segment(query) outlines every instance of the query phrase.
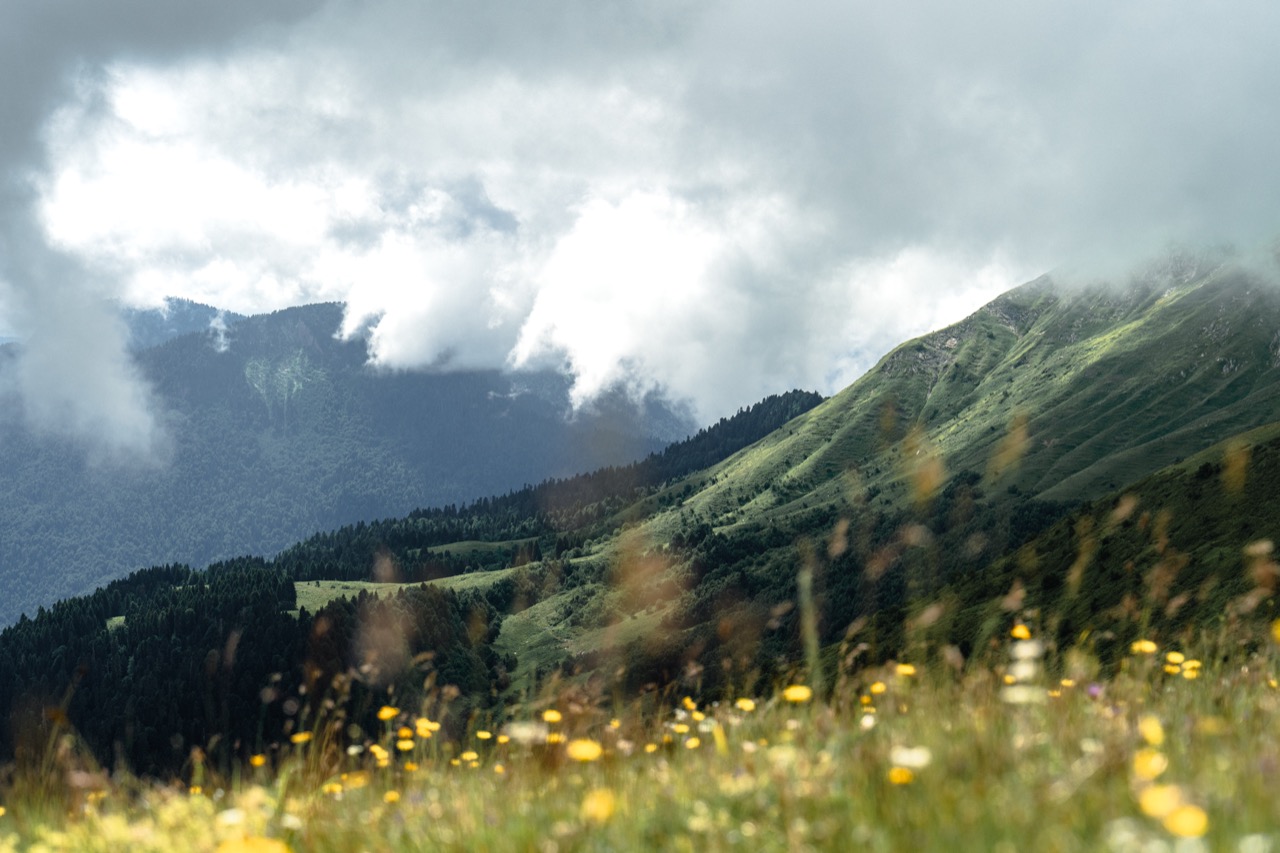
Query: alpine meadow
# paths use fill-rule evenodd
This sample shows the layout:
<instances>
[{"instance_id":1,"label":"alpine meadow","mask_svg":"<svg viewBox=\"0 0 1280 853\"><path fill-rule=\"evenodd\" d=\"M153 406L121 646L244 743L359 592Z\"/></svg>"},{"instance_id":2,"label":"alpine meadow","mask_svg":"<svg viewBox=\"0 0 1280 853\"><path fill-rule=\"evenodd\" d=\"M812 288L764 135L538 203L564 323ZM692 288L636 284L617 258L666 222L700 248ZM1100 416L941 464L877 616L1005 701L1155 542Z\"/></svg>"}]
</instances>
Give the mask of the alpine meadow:
<instances>
[{"instance_id":1,"label":"alpine meadow","mask_svg":"<svg viewBox=\"0 0 1280 853\"><path fill-rule=\"evenodd\" d=\"M226 0L218 4L12 0L0 12L0 853L464 851L996 851L1258 853L1280 850L1280 177L1273 161L1280 134L1280 7L1256 0L1177 6L1155 0L890 5L859 0L703 2Z\"/></svg>"}]
</instances>

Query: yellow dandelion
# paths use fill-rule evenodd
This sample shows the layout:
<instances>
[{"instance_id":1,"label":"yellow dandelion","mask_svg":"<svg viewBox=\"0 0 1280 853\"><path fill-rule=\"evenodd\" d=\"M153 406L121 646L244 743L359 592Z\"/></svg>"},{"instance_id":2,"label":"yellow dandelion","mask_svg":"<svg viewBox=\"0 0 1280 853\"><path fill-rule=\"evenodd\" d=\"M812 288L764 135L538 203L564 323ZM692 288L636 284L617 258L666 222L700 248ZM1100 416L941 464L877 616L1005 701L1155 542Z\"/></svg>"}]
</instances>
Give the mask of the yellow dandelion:
<instances>
[{"instance_id":1,"label":"yellow dandelion","mask_svg":"<svg viewBox=\"0 0 1280 853\"><path fill-rule=\"evenodd\" d=\"M706 715L700 711L695 711L690 714L691 718L696 722L701 722L706 719Z\"/></svg>"},{"instance_id":2,"label":"yellow dandelion","mask_svg":"<svg viewBox=\"0 0 1280 853\"><path fill-rule=\"evenodd\" d=\"M879 695L885 693L887 689L887 685L882 681L874 681L869 688L869 692L873 695Z\"/></svg>"},{"instance_id":3,"label":"yellow dandelion","mask_svg":"<svg viewBox=\"0 0 1280 853\"><path fill-rule=\"evenodd\" d=\"M555 709L548 709L543 712L542 717L544 722L553 724L561 722L563 718L561 712Z\"/></svg>"},{"instance_id":4,"label":"yellow dandelion","mask_svg":"<svg viewBox=\"0 0 1280 853\"><path fill-rule=\"evenodd\" d=\"M685 696L682 701L683 708L687 711L693 711L697 709L697 703L689 696Z\"/></svg>"},{"instance_id":5,"label":"yellow dandelion","mask_svg":"<svg viewBox=\"0 0 1280 853\"><path fill-rule=\"evenodd\" d=\"M745 713L752 713L756 708L756 703L752 699L744 697L736 700L735 707L739 710Z\"/></svg>"},{"instance_id":6,"label":"yellow dandelion","mask_svg":"<svg viewBox=\"0 0 1280 853\"><path fill-rule=\"evenodd\" d=\"M1162 822L1166 830L1176 836L1186 838L1197 838L1204 835L1208 826L1208 816L1202 808L1192 804L1185 804L1174 809L1164 817Z\"/></svg>"},{"instance_id":7,"label":"yellow dandelion","mask_svg":"<svg viewBox=\"0 0 1280 853\"><path fill-rule=\"evenodd\" d=\"M1166 663L1163 668L1166 674L1175 675L1179 674L1181 672L1181 668L1178 664Z\"/></svg>"},{"instance_id":8,"label":"yellow dandelion","mask_svg":"<svg viewBox=\"0 0 1280 853\"><path fill-rule=\"evenodd\" d=\"M510 735L504 734L499 734L496 739L496 742L501 745L509 743L511 739Z\"/></svg>"},{"instance_id":9,"label":"yellow dandelion","mask_svg":"<svg viewBox=\"0 0 1280 853\"><path fill-rule=\"evenodd\" d=\"M478 753L472 750L466 750L459 757L461 761L468 762L472 762L478 760Z\"/></svg>"},{"instance_id":10,"label":"yellow dandelion","mask_svg":"<svg viewBox=\"0 0 1280 853\"><path fill-rule=\"evenodd\" d=\"M1017 680L1015 676L1011 674L1006 673L1002 678L1004 684L1009 685L1015 684Z\"/></svg>"},{"instance_id":11,"label":"yellow dandelion","mask_svg":"<svg viewBox=\"0 0 1280 853\"><path fill-rule=\"evenodd\" d=\"M1152 785L1144 788L1139 795L1139 806L1145 815L1155 818L1163 818L1173 812L1183 804L1183 796L1181 790L1177 785Z\"/></svg>"},{"instance_id":12,"label":"yellow dandelion","mask_svg":"<svg viewBox=\"0 0 1280 853\"><path fill-rule=\"evenodd\" d=\"M910 768L894 766L888 772L888 779L891 784L900 786L911 784L915 778L914 772Z\"/></svg>"},{"instance_id":13,"label":"yellow dandelion","mask_svg":"<svg viewBox=\"0 0 1280 853\"><path fill-rule=\"evenodd\" d=\"M400 709L393 706L385 705L380 707L377 713L377 717L380 721L387 722L397 717L400 713Z\"/></svg>"},{"instance_id":14,"label":"yellow dandelion","mask_svg":"<svg viewBox=\"0 0 1280 853\"><path fill-rule=\"evenodd\" d=\"M415 745L415 741L408 738L405 738L397 740L396 745L397 751L406 752L413 750Z\"/></svg>"},{"instance_id":15,"label":"yellow dandelion","mask_svg":"<svg viewBox=\"0 0 1280 853\"><path fill-rule=\"evenodd\" d=\"M610 789L594 789L585 796L580 809L581 816L584 821L602 824L608 821L615 814L617 804L616 797Z\"/></svg>"},{"instance_id":16,"label":"yellow dandelion","mask_svg":"<svg viewBox=\"0 0 1280 853\"><path fill-rule=\"evenodd\" d=\"M615 730L615 731L620 729L622 724L620 720L616 718L614 718L609 721L609 728Z\"/></svg>"},{"instance_id":17,"label":"yellow dandelion","mask_svg":"<svg viewBox=\"0 0 1280 853\"><path fill-rule=\"evenodd\" d=\"M1187 659L1182 664L1183 670L1200 669L1203 665L1201 661L1197 659Z\"/></svg>"},{"instance_id":18,"label":"yellow dandelion","mask_svg":"<svg viewBox=\"0 0 1280 853\"><path fill-rule=\"evenodd\" d=\"M290 736L290 741L294 744L304 744L312 740L314 734L310 731L299 731Z\"/></svg>"},{"instance_id":19,"label":"yellow dandelion","mask_svg":"<svg viewBox=\"0 0 1280 853\"><path fill-rule=\"evenodd\" d=\"M202 786L198 785L191 785L188 792L192 795L200 795L203 791Z\"/></svg>"},{"instance_id":20,"label":"yellow dandelion","mask_svg":"<svg viewBox=\"0 0 1280 853\"><path fill-rule=\"evenodd\" d=\"M419 765L415 762L411 761L406 761L403 765L404 770L411 773L415 772L419 769Z\"/></svg>"},{"instance_id":21,"label":"yellow dandelion","mask_svg":"<svg viewBox=\"0 0 1280 853\"><path fill-rule=\"evenodd\" d=\"M1131 644L1131 654L1153 655L1158 649L1157 644L1153 641L1149 639L1139 639Z\"/></svg>"},{"instance_id":22,"label":"yellow dandelion","mask_svg":"<svg viewBox=\"0 0 1280 853\"><path fill-rule=\"evenodd\" d=\"M1077 683L1072 679L1068 678L1064 678L1059 682L1063 688L1070 688L1074 687Z\"/></svg>"},{"instance_id":23,"label":"yellow dandelion","mask_svg":"<svg viewBox=\"0 0 1280 853\"><path fill-rule=\"evenodd\" d=\"M1200 671L1201 670L1194 668L1189 669L1184 667L1181 674L1184 679L1190 680L1194 680L1199 677Z\"/></svg>"},{"instance_id":24,"label":"yellow dandelion","mask_svg":"<svg viewBox=\"0 0 1280 853\"><path fill-rule=\"evenodd\" d=\"M684 744L685 748L691 750L698 749L701 745L700 737L694 736L687 739Z\"/></svg>"},{"instance_id":25,"label":"yellow dandelion","mask_svg":"<svg viewBox=\"0 0 1280 853\"><path fill-rule=\"evenodd\" d=\"M389 757L389 753L387 749L378 744L372 744L369 749L379 761L385 760Z\"/></svg>"},{"instance_id":26,"label":"yellow dandelion","mask_svg":"<svg viewBox=\"0 0 1280 853\"><path fill-rule=\"evenodd\" d=\"M401 726L398 730L397 737L401 739L406 739L414 737L414 731L406 726Z\"/></svg>"},{"instance_id":27,"label":"yellow dandelion","mask_svg":"<svg viewBox=\"0 0 1280 853\"><path fill-rule=\"evenodd\" d=\"M812 698L813 694L812 690L808 685L794 684L789 686L782 691L783 698L788 702L797 704L809 702Z\"/></svg>"},{"instance_id":28,"label":"yellow dandelion","mask_svg":"<svg viewBox=\"0 0 1280 853\"><path fill-rule=\"evenodd\" d=\"M505 774L506 770L505 766L500 763L494 765L493 769L496 774L501 775Z\"/></svg>"},{"instance_id":29,"label":"yellow dandelion","mask_svg":"<svg viewBox=\"0 0 1280 853\"><path fill-rule=\"evenodd\" d=\"M658 744L650 742L644 746L644 752L648 754L652 754L658 750Z\"/></svg>"},{"instance_id":30,"label":"yellow dandelion","mask_svg":"<svg viewBox=\"0 0 1280 853\"><path fill-rule=\"evenodd\" d=\"M1170 651L1166 654L1165 659L1169 664L1180 665L1186 661L1186 657L1183 653L1176 651Z\"/></svg>"},{"instance_id":31,"label":"yellow dandelion","mask_svg":"<svg viewBox=\"0 0 1280 853\"><path fill-rule=\"evenodd\" d=\"M0 817L3 817L7 812L6 808L2 806L0 806Z\"/></svg>"},{"instance_id":32,"label":"yellow dandelion","mask_svg":"<svg viewBox=\"0 0 1280 853\"><path fill-rule=\"evenodd\" d=\"M291 848L282 840L256 836L224 840L218 846L215 853L291 853Z\"/></svg>"},{"instance_id":33,"label":"yellow dandelion","mask_svg":"<svg viewBox=\"0 0 1280 853\"><path fill-rule=\"evenodd\" d=\"M908 663L902 663L896 665L895 670L896 674L903 677L908 677L916 675L917 671L916 667L912 664Z\"/></svg>"},{"instance_id":34,"label":"yellow dandelion","mask_svg":"<svg viewBox=\"0 0 1280 853\"><path fill-rule=\"evenodd\" d=\"M475 733L475 737L480 740L490 740L493 736L492 732L485 730L480 730Z\"/></svg>"},{"instance_id":35,"label":"yellow dandelion","mask_svg":"<svg viewBox=\"0 0 1280 853\"><path fill-rule=\"evenodd\" d=\"M343 785L338 782L329 782L322 786L322 793L329 795L337 795L343 793Z\"/></svg>"},{"instance_id":36,"label":"yellow dandelion","mask_svg":"<svg viewBox=\"0 0 1280 853\"><path fill-rule=\"evenodd\" d=\"M1146 746L1135 753L1133 759L1133 774L1142 781L1152 781L1164 773L1168 766L1168 758L1158 750Z\"/></svg>"},{"instance_id":37,"label":"yellow dandelion","mask_svg":"<svg viewBox=\"0 0 1280 853\"><path fill-rule=\"evenodd\" d=\"M1145 715L1138 720L1138 728L1139 732L1143 738L1150 746L1159 747L1164 743L1165 735L1162 724L1158 718L1153 715Z\"/></svg>"},{"instance_id":38,"label":"yellow dandelion","mask_svg":"<svg viewBox=\"0 0 1280 853\"><path fill-rule=\"evenodd\" d=\"M252 767L257 768L263 767L266 763L266 756L263 754L254 754L249 758L249 762Z\"/></svg>"},{"instance_id":39,"label":"yellow dandelion","mask_svg":"<svg viewBox=\"0 0 1280 853\"><path fill-rule=\"evenodd\" d=\"M566 753L572 760L583 762L590 762L598 760L603 755L603 749L600 743L594 740L581 738L570 741L566 746Z\"/></svg>"},{"instance_id":40,"label":"yellow dandelion","mask_svg":"<svg viewBox=\"0 0 1280 853\"><path fill-rule=\"evenodd\" d=\"M432 737L434 731L438 730L439 724L431 721L426 718L418 718L415 723L415 732L418 738L425 739Z\"/></svg>"},{"instance_id":41,"label":"yellow dandelion","mask_svg":"<svg viewBox=\"0 0 1280 853\"><path fill-rule=\"evenodd\" d=\"M390 804L398 803L401 798L401 795L399 791L393 789L384 793L383 798L384 802Z\"/></svg>"},{"instance_id":42,"label":"yellow dandelion","mask_svg":"<svg viewBox=\"0 0 1280 853\"><path fill-rule=\"evenodd\" d=\"M547 733L545 741L547 744L552 745L565 742L566 738L564 734L559 732L552 732L548 734Z\"/></svg>"},{"instance_id":43,"label":"yellow dandelion","mask_svg":"<svg viewBox=\"0 0 1280 853\"><path fill-rule=\"evenodd\" d=\"M689 732L690 728L687 724L681 723L676 723L671 726L673 732L677 734L685 734Z\"/></svg>"},{"instance_id":44,"label":"yellow dandelion","mask_svg":"<svg viewBox=\"0 0 1280 853\"><path fill-rule=\"evenodd\" d=\"M1022 623L1015 624L1010 632L1011 637L1018 640L1029 640L1031 637L1031 632L1028 626Z\"/></svg>"}]
</instances>

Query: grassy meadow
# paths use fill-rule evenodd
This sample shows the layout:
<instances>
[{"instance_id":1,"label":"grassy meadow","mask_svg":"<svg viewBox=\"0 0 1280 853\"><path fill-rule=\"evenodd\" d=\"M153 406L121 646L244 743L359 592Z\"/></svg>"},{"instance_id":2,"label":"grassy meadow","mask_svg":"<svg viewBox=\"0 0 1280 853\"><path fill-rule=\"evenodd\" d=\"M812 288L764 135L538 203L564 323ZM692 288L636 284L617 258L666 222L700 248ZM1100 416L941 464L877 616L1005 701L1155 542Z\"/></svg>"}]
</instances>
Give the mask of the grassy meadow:
<instances>
[{"instance_id":1,"label":"grassy meadow","mask_svg":"<svg viewBox=\"0 0 1280 853\"><path fill-rule=\"evenodd\" d=\"M448 689L434 692L424 708L382 707L382 731L366 732L341 726L341 715L305 721L280 751L253 756L228 778L213 773L194 750L185 779L166 784L104 773L92 765L69 729L62 730L33 765L10 768L3 786L0 851L173 850L218 851L762 849L1187 850L1269 851L1280 837L1280 688L1275 636L1219 635L1186 647L1139 640L1114 673L1103 678L1086 645L1066 650L1047 648L1030 625L1011 615L1006 639L983 660L960 661L953 649L845 674L820 696L800 676L767 695L729 695L705 705L673 692L621 704L591 692L591 682L554 681L504 720L470 719L457 739L446 739Z\"/></svg>"}]
</instances>

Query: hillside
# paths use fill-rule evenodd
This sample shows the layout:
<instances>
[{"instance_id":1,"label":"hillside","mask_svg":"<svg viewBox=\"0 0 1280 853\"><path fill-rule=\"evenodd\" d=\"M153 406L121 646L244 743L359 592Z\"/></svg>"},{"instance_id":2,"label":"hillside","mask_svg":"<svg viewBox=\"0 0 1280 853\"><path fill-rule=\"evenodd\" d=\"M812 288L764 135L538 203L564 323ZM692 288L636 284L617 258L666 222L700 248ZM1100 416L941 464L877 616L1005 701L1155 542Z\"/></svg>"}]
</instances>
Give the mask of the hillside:
<instances>
[{"instance_id":1,"label":"hillside","mask_svg":"<svg viewBox=\"0 0 1280 853\"><path fill-rule=\"evenodd\" d=\"M7 590L0 604L0 625L66 596L85 592L141 566L176 562L199 565L245 553L271 554L315 531L521 488L525 484L635 460L693 432L688 417L655 399L640 409L620 396L602 401L594 410L570 414L567 379L551 373L377 373L367 368L363 343L335 340L342 307L320 304L237 321L224 339L209 331L179 335L137 354L138 366L155 391L172 439L171 456L155 468L117 468L93 464L63 442L28 432L14 418L0 418L0 578ZM195 305L196 324L209 324Z\"/></svg>"},{"instance_id":2,"label":"hillside","mask_svg":"<svg viewBox=\"0 0 1280 853\"><path fill-rule=\"evenodd\" d=\"M127 730L147 734L126 744L136 766L168 768L185 753L166 748L165 733L179 726L185 743L218 740L224 761L289 732L292 721L280 701L292 691L351 693L362 725L387 688L412 705L425 683L458 685L454 719L493 713L559 679L601 695L631 696L665 685L711 697L785 682L804 659L823 661L827 677L845 677L908 651L916 658L977 656L1012 617L1030 621L1052 641L1088 636L1101 665L1110 666L1131 636L1194 631L1229 604L1238 621L1271 616L1266 598L1241 605L1273 578L1265 560L1242 582L1241 549L1270 533L1277 459L1275 330L1280 329L1280 294L1238 268L1219 265L1156 275L1124 286L1066 290L1045 278L1008 293L962 322L896 348L856 384L816 407L808 395L782 395L646 460L462 505L447 505L314 536L268 560L235 560L196 574L183 567L155 568L15 626L0 637L0 683L57 697L79 664L92 660L67 708L99 751ZM252 684L275 683L252 731L239 722L260 699ZM111 718L86 717L96 706L128 709ZM290 418L305 425L305 405L293 400Z\"/></svg>"}]
</instances>

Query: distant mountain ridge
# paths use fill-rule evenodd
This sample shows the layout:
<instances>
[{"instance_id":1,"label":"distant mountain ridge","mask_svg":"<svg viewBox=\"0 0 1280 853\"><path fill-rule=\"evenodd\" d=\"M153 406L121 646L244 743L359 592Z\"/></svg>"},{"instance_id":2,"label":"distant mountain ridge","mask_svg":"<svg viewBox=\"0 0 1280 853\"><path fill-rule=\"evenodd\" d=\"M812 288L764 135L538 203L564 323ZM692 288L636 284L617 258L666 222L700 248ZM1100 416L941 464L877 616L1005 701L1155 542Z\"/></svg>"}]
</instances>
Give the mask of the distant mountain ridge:
<instances>
[{"instance_id":1,"label":"distant mountain ridge","mask_svg":"<svg viewBox=\"0 0 1280 853\"><path fill-rule=\"evenodd\" d=\"M619 392L571 416L568 379L553 373L379 373L369 368L363 342L336 340L343 306L325 303L235 320L224 330L208 327L217 311L190 303L172 303L165 326L150 314L133 316L134 333L163 339L135 356L143 376L152 386L172 438L172 462L158 470L107 470L87 466L73 447L29 432L17 423L0 423L0 576L8 591L0 605L0 625L66 595L82 592L144 565L172 562L200 564L245 553L272 553L311 533L359 520L404 514L414 508L467 500L607 465L629 463L695 431L689 415L653 397L638 407Z\"/></svg>"}]
</instances>

